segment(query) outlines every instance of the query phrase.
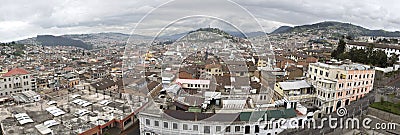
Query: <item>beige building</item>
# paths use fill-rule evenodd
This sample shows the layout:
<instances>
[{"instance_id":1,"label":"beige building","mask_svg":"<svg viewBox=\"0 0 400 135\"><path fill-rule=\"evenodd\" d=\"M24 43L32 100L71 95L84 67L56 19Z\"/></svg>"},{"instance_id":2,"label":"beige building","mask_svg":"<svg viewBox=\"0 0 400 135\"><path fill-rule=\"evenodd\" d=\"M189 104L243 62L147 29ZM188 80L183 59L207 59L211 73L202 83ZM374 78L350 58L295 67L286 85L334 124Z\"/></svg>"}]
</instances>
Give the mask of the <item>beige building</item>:
<instances>
[{"instance_id":1,"label":"beige building","mask_svg":"<svg viewBox=\"0 0 400 135\"><path fill-rule=\"evenodd\" d=\"M223 76L223 73L225 72L223 72L221 64L207 64L205 67L207 73L211 75Z\"/></svg>"},{"instance_id":2,"label":"beige building","mask_svg":"<svg viewBox=\"0 0 400 135\"><path fill-rule=\"evenodd\" d=\"M347 64L343 64L340 62L327 64L317 62L319 63L310 63L308 69L306 76L311 84L315 87L317 96L316 100L313 103L319 106L323 113L329 114L329 113L333 112L338 108L343 106L348 105L353 101L357 100L363 97L372 90L374 81L375 70L370 67L366 65L351 63Z\"/></svg>"}]
</instances>

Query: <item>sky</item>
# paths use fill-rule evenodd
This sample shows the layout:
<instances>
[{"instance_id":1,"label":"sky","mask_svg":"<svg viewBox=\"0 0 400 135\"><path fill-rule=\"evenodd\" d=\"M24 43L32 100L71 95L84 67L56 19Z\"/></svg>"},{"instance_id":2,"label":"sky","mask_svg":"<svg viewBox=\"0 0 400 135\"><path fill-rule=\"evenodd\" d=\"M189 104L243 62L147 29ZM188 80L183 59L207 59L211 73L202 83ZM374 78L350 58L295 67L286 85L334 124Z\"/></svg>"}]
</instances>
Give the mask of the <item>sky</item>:
<instances>
[{"instance_id":1,"label":"sky","mask_svg":"<svg viewBox=\"0 0 400 135\"><path fill-rule=\"evenodd\" d=\"M219 26L223 27L222 23L230 23L240 29L247 32L256 31L261 31L270 32L283 25L292 26L315 23L323 21L335 21L346 22L362 26L371 29L382 29L390 31L400 31L400 12L396 11L400 6L400 1L394 0L323 0L235 0L231 1L223 0L177 0L173 1L167 0L69 0L2 0L0 6L0 42L8 42L33 37L37 35L50 34L54 35L111 32L131 33L147 35L151 35L155 32L158 32L167 25L171 25L168 29L169 33L183 32L193 27ZM193 16L187 18L184 16Z\"/></svg>"}]
</instances>

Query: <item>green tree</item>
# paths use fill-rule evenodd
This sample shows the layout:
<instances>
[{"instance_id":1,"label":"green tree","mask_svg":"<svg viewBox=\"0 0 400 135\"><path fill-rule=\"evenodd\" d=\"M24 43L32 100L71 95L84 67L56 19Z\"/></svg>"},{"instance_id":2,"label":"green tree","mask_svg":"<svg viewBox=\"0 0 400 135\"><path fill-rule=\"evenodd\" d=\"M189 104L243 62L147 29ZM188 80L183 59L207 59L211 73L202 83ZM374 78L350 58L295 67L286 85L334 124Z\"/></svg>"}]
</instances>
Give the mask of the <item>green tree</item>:
<instances>
[{"instance_id":1,"label":"green tree","mask_svg":"<svg viewBox=\"0 0 400 135\"><path fill-rule=\"evenodd\" d=\"M338 46L331 54L332 57L340 59L338 57L338 56L343 53L345 52L346 46L346 42L342 39L340 39L338 43Z\"/></svg>"},{"instance_id":2,"label":"green tree","mask_svg":"<svg viewBox=\"0 0 400 135\"><path fill-rule=\"evenodd\" d=\"M368 44L365 52L366 52L368 58L372 58L374 56L372 56L374 52L374 49L375 45L370 43L371 44ZM367 63L370 64L372 63Z\"/></svg>"},{"instance_id":3,"label":"green tree","mask_svg":"<svg viewBox=\"0 0 400 135\"><path fill-rule=\"evenodd\" d=\"M374 51L373 56L371 60L375 60L375 64L373 65L381 67L386 67L387 63L387 59L388 59L386 54L385 52L381 50L376 50L378 51Z\"/></svg>"},{"instance_id":4,"label":"green tree","mask_svg":"<svg viewBox=\"0 0 400 135\"><path fill-rule=\"evenodd\" d=\"M399 58L399 56L395 54L392 54L390 58L389 56L389 61L388 62L389 66L393 66L396 62L397 64L397 62Z\"/></svg>"}]
</instances>

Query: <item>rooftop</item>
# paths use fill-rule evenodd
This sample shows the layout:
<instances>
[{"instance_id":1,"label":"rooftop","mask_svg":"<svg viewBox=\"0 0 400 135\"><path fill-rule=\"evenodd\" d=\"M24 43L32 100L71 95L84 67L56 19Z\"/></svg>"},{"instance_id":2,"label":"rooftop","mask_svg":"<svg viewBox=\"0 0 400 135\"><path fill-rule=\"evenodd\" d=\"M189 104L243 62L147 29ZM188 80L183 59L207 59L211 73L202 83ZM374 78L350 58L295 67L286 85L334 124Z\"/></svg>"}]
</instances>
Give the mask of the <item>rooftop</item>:
<instances>
[{"instance_id":1,"label":"rooftop","mask_svg":"<svg viewBox=\"0 0 400 135\"><path fill-rule=\"evenodd\" d=\"M13 69L4 74L3 73L3 77L8 77L16 75L25 75L30 73L24 69L20 68L16 68L14 69Z\"/></svg>"},{"instance_id":2,"label":"rooftop","mask_svg":"<svg viewBox=\"0 0 400 135\"><path fill-rule=\"evenodd\" d=\"M282 82L278 82L283 90L289 90L298 89L305 88L309 88L312 86L309 84L304 80L299 80L301 81L296 81Z\"/></svg>"}]
</instances>

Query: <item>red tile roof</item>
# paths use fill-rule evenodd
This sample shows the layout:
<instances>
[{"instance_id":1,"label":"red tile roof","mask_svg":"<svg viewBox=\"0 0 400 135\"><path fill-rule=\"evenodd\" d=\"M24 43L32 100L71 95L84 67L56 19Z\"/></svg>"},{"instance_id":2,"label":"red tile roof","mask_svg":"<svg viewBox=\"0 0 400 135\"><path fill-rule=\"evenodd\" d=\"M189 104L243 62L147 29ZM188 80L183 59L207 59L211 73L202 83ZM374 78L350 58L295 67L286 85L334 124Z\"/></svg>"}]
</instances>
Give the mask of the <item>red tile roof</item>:
<instances>
[{"instance_id":1,"label":"red tile roof","mask_svg":"<svg viewBox=\"0 0 400 135\"><path fill-rule=\"evenodd\" d=\"M20 68L17 68L13 69L10 71L4 74L3 77L7 77L15 75L22 75L29 74L29 72L24 69Z\"/></svg>"}]
</instances>

